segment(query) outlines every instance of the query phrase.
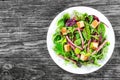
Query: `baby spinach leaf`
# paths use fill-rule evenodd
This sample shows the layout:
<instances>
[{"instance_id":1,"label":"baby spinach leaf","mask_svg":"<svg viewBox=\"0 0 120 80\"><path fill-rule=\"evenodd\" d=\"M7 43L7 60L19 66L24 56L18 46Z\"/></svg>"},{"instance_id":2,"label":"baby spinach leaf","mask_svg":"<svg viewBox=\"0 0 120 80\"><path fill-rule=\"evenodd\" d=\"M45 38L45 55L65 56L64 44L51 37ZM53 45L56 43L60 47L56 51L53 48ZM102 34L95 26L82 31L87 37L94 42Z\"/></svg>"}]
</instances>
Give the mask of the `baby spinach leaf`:
<instances>
[{"instance_id":1,"label":"baby spinach leaf","mask_svg":"<svg viewBox=\"0 0 120 80\"><path fill-rule=\"evenodd\" d=\"M78 32L75 34L76 39L80 39L80 36Z\"/></svg>"},{"instance_id":2,"label":"baby spinach leaf","mask_svg":"<svg viewBox=\"0 0 120 80\"><path fill-rule=\"evenodd\" d=\"M80 45L81 43L81 39L77 39L73 42L77 45Z\"/></svg>"}]
</instances>

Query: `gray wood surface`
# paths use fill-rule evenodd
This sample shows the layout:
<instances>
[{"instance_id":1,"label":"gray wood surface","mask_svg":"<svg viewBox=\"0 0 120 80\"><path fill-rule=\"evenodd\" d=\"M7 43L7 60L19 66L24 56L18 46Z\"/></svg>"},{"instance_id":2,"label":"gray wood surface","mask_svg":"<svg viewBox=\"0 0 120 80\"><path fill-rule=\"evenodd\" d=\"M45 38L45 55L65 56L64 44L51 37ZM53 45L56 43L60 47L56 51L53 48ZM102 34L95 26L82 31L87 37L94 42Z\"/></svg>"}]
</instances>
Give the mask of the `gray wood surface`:
<instances>
[{"instance_id":1,"label":"gray wood surface","mask_svg":"<svg viewBox=\"0 0 120 80\"><path fill-rule=\"evenodd\" d=\"M0 80L120 80L120 0L0 0ZM48 52L46 44L46 37L48 28L54 17L63 10L74 6L86 6L94 8L98 10L104 14L110 21L112 24L113 28L115 32L116 42L114 52L111 58L106 65L96 72L84 75L78 75L69 73L63 70L56 65L51 58L48 53Z\"/></svg>"}]
</instances>

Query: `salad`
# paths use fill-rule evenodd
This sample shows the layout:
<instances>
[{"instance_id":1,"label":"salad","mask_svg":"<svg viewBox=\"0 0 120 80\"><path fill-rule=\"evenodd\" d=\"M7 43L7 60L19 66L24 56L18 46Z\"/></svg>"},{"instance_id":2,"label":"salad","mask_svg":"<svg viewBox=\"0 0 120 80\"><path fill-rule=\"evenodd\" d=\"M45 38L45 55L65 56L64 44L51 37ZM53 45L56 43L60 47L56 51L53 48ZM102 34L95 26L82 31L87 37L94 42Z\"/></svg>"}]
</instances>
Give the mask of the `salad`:
<instances>
[{"instance_id":1,"label":"salad","mask_svg":"<svg viewBox=\"0 0 120 80\"><path fill-rule=\"evenodd\" d=\"M83 65L92 64L100 66L100 63L99 65L98 60L103 59L108 50L108 45L109 47L110 43L107 39L107 35L105 34L106 32L106 28L108 28L108 27L104 22L100 21L98 17L94 15L90 15L86 13L82 13L75 11L74 10L72 14L66 13L58 20L57 24L57 28L54 34L53 35L53 41L54 45L53 49L57 55L64 59L65 60L72 63L78 65L76 66Z\"/></svg>"}]
</instances>

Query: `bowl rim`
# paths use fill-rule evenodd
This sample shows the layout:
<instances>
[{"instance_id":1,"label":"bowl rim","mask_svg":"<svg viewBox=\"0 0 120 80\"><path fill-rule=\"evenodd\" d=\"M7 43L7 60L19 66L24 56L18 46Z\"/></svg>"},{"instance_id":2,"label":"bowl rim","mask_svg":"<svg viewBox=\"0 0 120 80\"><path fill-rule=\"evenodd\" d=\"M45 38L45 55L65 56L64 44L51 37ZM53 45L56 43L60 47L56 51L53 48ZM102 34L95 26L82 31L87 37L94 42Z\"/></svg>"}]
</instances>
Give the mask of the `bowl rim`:
<instances>
[{"instance_id":1,"label":"bowl rim","mask_svg":"<svg viewBox=\"0 0 120 80\"><path fill-rule=\"evenodd\" d=\"M115 35L114 30L112 26L112 25L108 19L104 14L97 10L93 8L85 6L74 6L76 7L71 7L64 10L58 13L54 18L50 24L49 28L48 29L47 35L46 39L47 37L46 43L47 41L47 46L48 52L53 61L61 68L66 71L71 73L78 74L87 74L97 71L103 67L110 59L113 54L115 47ZM105 17L108 21L113 32L113 38L114 36L113 42L114 40L113 44L114 42L113 47L113 48L110 56L104 64L103 64L98 68L92 71L88 72L80 73L72 72L68 70L67 70L62 67L53 59L51 53L50 55L50 51L48 45L49 40L48 37L50 29L51 26L56 17L57 17L61 14L67 10L72 9L73 8L88 8L96 11L102 15L104 16L104 19ZM66 64L66 66L67 66L67 65Z\"/></svg>"}]
</instances>

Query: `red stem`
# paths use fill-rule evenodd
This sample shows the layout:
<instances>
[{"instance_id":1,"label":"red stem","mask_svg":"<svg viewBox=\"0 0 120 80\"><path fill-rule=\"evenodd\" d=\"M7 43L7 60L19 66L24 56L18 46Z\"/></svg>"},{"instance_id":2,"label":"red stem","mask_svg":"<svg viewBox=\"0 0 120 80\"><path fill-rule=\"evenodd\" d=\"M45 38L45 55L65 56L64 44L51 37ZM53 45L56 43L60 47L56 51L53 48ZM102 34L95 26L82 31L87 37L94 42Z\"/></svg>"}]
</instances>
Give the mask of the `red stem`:
<instances>
[{"instance_id":1,"label":"red stem","mask_svg":"<svg viewBox=\"0 0 120 80\"><path fill-rule=\"evenodd\" d=\"M68 42L68 43L73 50L76 48L74 46L69 43L71 42Z\"/></svg>"},{"instance_id":2,"label":"red stem","mask_svg":"<svg viewBox=\"0 0 120 80\"><path fill-rule=\"evenodd\" d=\"M77 62L69 58L64 57L61 55L57 55L63 59L70 61L75 64L77 64Z\"/></svg>"},{"instance_id":3,"label":"red stem","mask_svg":"<svg viewBox=\"0 0 120 80\"><path fill-rule=\"evenodd\" d=\"M83 49L79 46L78 46L71 41L67 35L66 38L70 44L80 49L81 50Z\"/></svg>"},{"instance_id":4,"label":"red stem","mask_svg":"<svg viewBox=\"0 0 120 80\"><path fill-rule=\"evenodd\" d=\"M79 28L77 28L78 31L80 35L82 43L82 47L84 47L84 41L82 35L82 34Z\"/></svg>"},{"instance_id":5,"label":"red stem","mask_svg":"<svg viewBox=\"0 0 120 80\"><path fill-rule=\"evenodd\" d=\"M102 49L102 47L106 44L107 40L105 40L98 48L97 50L92 53L93 54L95 54Z\"/></svg>"}]
</instances>

